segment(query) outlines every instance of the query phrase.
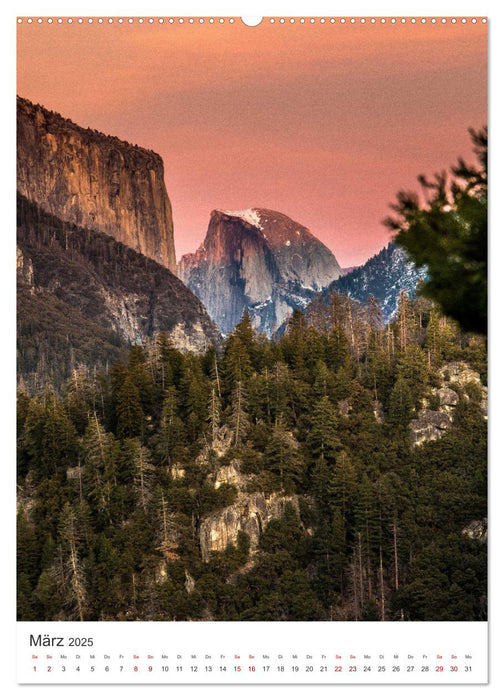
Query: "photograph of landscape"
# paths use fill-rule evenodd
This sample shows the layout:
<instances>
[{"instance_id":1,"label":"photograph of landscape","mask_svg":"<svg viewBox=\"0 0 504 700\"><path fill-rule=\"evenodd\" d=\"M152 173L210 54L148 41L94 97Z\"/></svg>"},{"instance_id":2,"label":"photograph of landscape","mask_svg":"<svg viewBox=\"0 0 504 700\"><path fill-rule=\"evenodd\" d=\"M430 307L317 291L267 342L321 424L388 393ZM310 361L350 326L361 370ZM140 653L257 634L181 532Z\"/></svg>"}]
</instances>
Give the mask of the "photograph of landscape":
<instances>
[{"instance_id":1,"label":"photograph of landscape","mask_svg":"<svg viewBox=\"0 0 504 700\"><path fill-rule=\"evenodd\" d=\"M414 19L268 18L251 28L237 18L94 18L18 22L17 66L17 620L26 621L482 621L487 619L487 28L483 19L446 21Z\"/></svg>"}]
</instances>

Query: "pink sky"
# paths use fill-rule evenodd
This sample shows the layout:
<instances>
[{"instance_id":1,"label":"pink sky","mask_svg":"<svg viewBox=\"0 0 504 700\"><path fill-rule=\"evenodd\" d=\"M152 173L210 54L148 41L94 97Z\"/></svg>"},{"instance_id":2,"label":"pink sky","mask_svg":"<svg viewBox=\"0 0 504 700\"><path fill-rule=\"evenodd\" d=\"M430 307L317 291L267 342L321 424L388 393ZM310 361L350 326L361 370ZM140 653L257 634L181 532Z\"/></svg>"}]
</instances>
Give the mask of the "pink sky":
<instances>
[{"instance_id":1,"label":"pink sky","mask_svg":"<svg viewBox=\"0 0 504 700\"><path fill-rule=\"evenodd\" d=\"M399 189L417 188L416 177L451 166L459 156L472 157L468 128L486 124L486 25L466 23L386 24L315 23L271 24L266 19L256 28L248 28L237 19L234 24L137 24L26 24L18 25L18 93L77 122L159 152L165 162L165 181L173 208L177 256L195 250L205 236L211 209L273 208L304 224L331 249L342 266L359 265L385 245L391 237L382 224Z\"/></svg>"}]
</instances>

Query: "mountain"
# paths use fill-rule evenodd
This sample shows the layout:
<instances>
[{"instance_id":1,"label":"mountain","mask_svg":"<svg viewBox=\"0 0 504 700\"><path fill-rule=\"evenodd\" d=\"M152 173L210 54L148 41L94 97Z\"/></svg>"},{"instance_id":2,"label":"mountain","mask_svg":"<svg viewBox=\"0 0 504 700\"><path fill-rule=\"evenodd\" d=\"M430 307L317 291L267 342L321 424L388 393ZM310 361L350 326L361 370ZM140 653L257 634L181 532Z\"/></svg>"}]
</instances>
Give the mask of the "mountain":
<instances>
[{"instance_id":1,"label":"mountain","mask_svg":"<svg viewBox=\"0 0 504 700\"><path fill-rule=\"evenodd\" d=\"M323 289L343 273L333 254L307 228L278 212L261 208L238 211L216 210L212 212L205 240L196 253L183 256L178 267L178 275L202 301L223 333L229 333L239 321L244 311L248 311L256 328L270 336L294 309L304 308L315 293Z\"/></svg>"},{"instance_id":2,"label":"mountain","mask_svg":"<svg viewBox=\"0 0 504 700\"><path fill-rule=\"evenodd\" d=\"M417 269L401 248L394 243L390 243L387 247L371 258L363 265L354 269L348 274L341 277L329 285L323 293L322 298L327 300L332 293L348 294L355 300L365 302L371 295L379 300L384 323L389 322L397 311L400 292L404 290L410 297L415 296L416 289L418 282L426 276L426 269Z\"/></svg>"},{"instance_id":3,"label":"mountain","mask_svg":"<svg viewBox=\"0 0 504 700\"><path fill-rule=\"evenodd\" d=\"M56 114L18 97L17 184L18 188L17 251L17 274L18 368L20 377L31 392L50 381L58 388L79 364L102 370L127 353L132 344L144 344L161 332L167 332L175 348L200 351L221 341L221 335L200 301L169 268L176 269L170 204L163 181L163 163L158 155L89 129L84 129Z\"/></svg>"},{"instance_id":4,"label":"mountain","mask_svg":"<svg viewBox=\"0 0 504 700\"><path fill-rule=\"evenodd\" d=\"M138 252L157 261L175 273L176 265L171 205L165 188L163 161L156 153L88 128L83 128L55 113L18 96L17 105L17 190L29 200L37 203L48 213L84 229L97 230L113 237Z\"/></svg>"},{"instance_id":5,"label":"mountain","mask_svg":"<svg viewBox=\"0 0 504 700\"><path fill-rule=\"evenodd\" d=\"M18 370L26 385L33 386L49 378L57 385L66 379L77 365L82 364L100 369L122 356L132 344L143 344L160 332L167 332L178 349L203 350L211 344L219 345L221 335L199 300L179 279L163 266L131 249L107 235L75 226L44 212L40 207L18 194L17 268L18 276Z\"/></svg>"}]
</instances>

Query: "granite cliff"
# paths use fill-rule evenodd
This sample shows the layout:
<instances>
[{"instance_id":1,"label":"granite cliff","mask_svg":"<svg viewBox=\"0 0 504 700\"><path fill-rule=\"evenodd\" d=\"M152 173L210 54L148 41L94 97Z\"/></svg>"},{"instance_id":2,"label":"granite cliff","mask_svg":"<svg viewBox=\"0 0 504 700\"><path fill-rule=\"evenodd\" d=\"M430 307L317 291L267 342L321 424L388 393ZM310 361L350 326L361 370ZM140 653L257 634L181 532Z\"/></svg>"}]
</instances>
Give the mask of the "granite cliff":
<instances>
[{"instance_id":1,"label":"granite cliff","mask_svg":"<svg viewBox=\"0 0 504 700\"><path fill-rule=\"evenodd\" d=\"M183 256L178 267L179 276L203 302L223 333L229 333L239 321L244 311L248 311L256 328L270 335L282 324L293 309L304 308L315 293L323 289L343 273L332 252L305 227L281 213L266 209L255 208L241 211L213 210L205 240L196 253Z\"/></svg>"},{"instance_id":2,"label":"granite cliff","mask_svg":"<svg viewBox=\"0 0 504 700\"><path fill-rule=\"evenodd\" d=\"M165 188L163 162L160 156L153 152L90 129L83 128L56 113L18 97L17 104L17 189L27 199L36 203L46 212L84 229L95 230L110 236L175 272L176 266L171 205Z\"/></svg>"},{"instance_id":3,"label":"granite cliff","mask_svg":"<svg viewBox=\"0 0 504 700\"><path fill-rule=\"evenodd\" d=\"M482 384L480 375L465 362L455 361L444 364L438 371L438 380L439 386L431 389L429 397L423 399L423 405L415 419L410 422L409 426L412 445L417 446L440 438L453 426L455 410L460 401L468 401L467 387L476 387L476 391L481 394L480 403L482 415L487 419L488 407L488 388ZM429 399L437 408L429 408Z\"/></svg>"},{"instance_id":4,"label":"granite cliff","mask_svg":"<svg viewBox=\"0 0 504 700\"><path fill-rule=\"evenodd\" d=\"M229 484L236 488L237 494L234 503L205 517L200 524L199 531L199 539L202 561L209 561L212 552L224 552L229 545L237 545L239 533L243 532L248 536L249 548L249 555L252 561L258 551L260 537L269 522L283 517L287 504L291 504L299 517L299 500L297 495L288 495L278 492L268 494L255 490L250 490L250 479L241 473L239 461L219 470L214 477L209 480L217 490L223 484Z\"/></svg>"},{"instance_id":5,"label":"granite cliff","mask_svg":"<svg viewBox=\"0 0 504 700\"><path fill-rule=\"evenodd\" d=\"M17 239L17 273L18 375L30 392L49 382L59 388L79 364L101 372L127 353L132 344L145 344L161 332L166 332L179 350L201 351L221 341L220 333L199 300L176 276L171 208L163 179L163 162L157 154L90 129L84 129L59 115L19 97L17 104L17 182L18 194Z\"/></svg>"}]
</instances>

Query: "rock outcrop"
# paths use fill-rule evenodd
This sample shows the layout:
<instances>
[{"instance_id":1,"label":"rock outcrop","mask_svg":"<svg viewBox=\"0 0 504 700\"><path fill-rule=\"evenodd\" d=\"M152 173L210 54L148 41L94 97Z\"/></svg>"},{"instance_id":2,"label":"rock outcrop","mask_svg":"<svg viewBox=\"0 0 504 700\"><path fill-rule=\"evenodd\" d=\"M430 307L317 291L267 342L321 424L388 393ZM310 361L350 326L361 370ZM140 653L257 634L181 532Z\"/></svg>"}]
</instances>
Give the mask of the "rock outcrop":
<instances>
[{"instance_id":1,"label":"rock outcrop","mask_svg":"<svg viewBox=\"0 0 504 700\"><path fill-rule=\"evenodd\" d=\"M34 275L33 264L30 258L24 255L23 251L17 245L16 254L16 268L17 276L26 286L30 292L34 293Z\"/></svg>"},{"instance_id":2,"label":"rock outcrop","mask_svg":"<svg viewBox=\"0 0 504 700\"><path fill-rule=\"evenodd\" d=\"M160 156L153 152L90 129L83 128L58 114L18 97L17 106L17 188L22 195L62 221L72 223L82 228L103 232L176 273L176 266L171 205L165 188L163 162Z\"/></svg>"},{"instance_id":3,"label":"rock outcrop","mask_svg":"<svg viewBox=\"0 0 504 700\"><path fill-rule=\"evenodd\" d=\"M212 551L224 551L228 545L236 545L239 531L245 532L250 537L250 556L257 551L260 536L268 523L274 519L279 519L283 516L286 506L289 502L299 512L298 500L296 496L287 496L275 493L267 497L262 492L250 493L240 492L235 503L205 518L200 525L200 546L202 559L207 562Z\"/></svg>"},{"instance_id":4,"label":"rock outcrop","mask_svg":"<svg viewBox=\"0 0 504 700\"><path fill-rule=\"evenodd\" d=\"M482 544L486 544L488 537L488 521L486 517L481 520L473 520L462 530L462 534L467 537Z\"/></svg>"},{"instance_id":5,"label":"rock outcrop","mask_svg":"<svg viewBox=\"0 0 504 700\"><path fill-rule=\"evenodd\" d=\"M178 267L179 276L203 302L223 333L229 333L239 321L245 309L249 312L255 327L270 336L284 321L293 309L304 308L315 293L323 289L343 273L332 252L309 232L307 228L278 212L257 208L239 211L213 210L205 240L196 253L183 256Z\"/></svg>"},{"instance_id":6,"label":"rock outcrop","mask_svg":"<svg viewBox=\"0 0 504 700\"><path fill-rule=\"evenodd\" d=\"M481 407L482 413L486 418L487 412L487 388L481 384L481 379L479 373L472 369L464 362L451 362L446 364L439 370L440 382L440 387L432 389L431 395L437 402L439 406L436 410L427 407L428 399L424 399L425 406L418 412L417 416L409 425L412 443L415 446L440 438L453 424L455 409L460 399L468 400L469 396L464 393L464 386L468 384L475 384L481 389Z\"/></svg>"},{"instance_id":7,"label":"rock outcrop","mask_svg":"<svg viewBox=\"0 0 504 700\"><path fill-rule=\"evenodd\" d=\"M298 496L275 492L267 495L261 492L252 490L250 478L241 472L239 461L233 460L228 464L221 467L208 479L217 490L224 484L232 485L236 489L237 497L233 504L214 512L203 519L199 527L200 550L203 561L208 561L212 552L222 552L230 545L236 545L238 541L238 535L241 530L249 536L249 561L252 561L258 549L259 539L267 524L272 520L282 518L287 504L291 504L299 515L299 507Z\"/></svg>"}]
</instances>

